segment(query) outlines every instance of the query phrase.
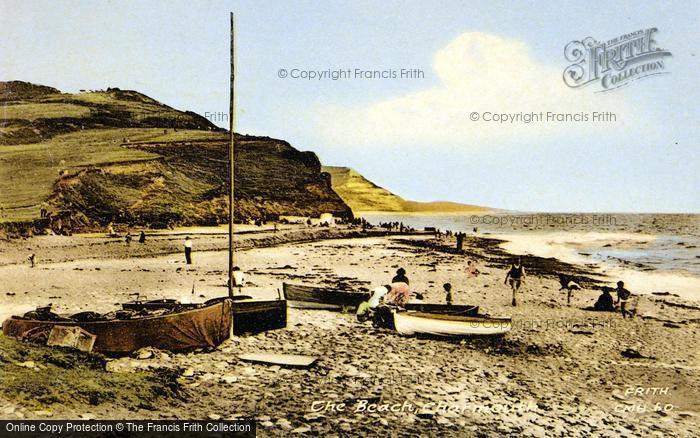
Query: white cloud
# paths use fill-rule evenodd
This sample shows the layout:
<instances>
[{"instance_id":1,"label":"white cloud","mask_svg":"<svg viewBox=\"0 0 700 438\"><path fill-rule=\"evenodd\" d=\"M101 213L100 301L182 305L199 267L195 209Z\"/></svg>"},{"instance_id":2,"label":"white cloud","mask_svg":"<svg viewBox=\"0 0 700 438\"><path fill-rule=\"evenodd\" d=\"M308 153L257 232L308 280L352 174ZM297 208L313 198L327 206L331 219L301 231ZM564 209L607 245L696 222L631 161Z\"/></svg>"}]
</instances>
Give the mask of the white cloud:
<instances>
[{"instance_id":1,"label":"white cloud","mask_svg":"<svg viewBox=\"0 0 700 438\"><path fill-rule=\"evenodd\" d=\"M328 106L321 108L317 118L319 124L318 131L327 145L369 145L389 148L415 146L475 147L487 144L510 144L529 139L538 139L566 132L614 129L618 131L630 122L622 93L594 93L590 90L571 90L562 81L563 64L549 65L539 62L533 58L526 44L519 41L481 32L466 32L435 54L433 68L441 82L439 86L357 107ZM598 111L611 111L617 113L617 122L608 124L576 123L516 123L474 122L469 119L470 113L475 111L482 117L484 112L503 113L536 112L576 113Z\"/></svg>"}]
</instances>

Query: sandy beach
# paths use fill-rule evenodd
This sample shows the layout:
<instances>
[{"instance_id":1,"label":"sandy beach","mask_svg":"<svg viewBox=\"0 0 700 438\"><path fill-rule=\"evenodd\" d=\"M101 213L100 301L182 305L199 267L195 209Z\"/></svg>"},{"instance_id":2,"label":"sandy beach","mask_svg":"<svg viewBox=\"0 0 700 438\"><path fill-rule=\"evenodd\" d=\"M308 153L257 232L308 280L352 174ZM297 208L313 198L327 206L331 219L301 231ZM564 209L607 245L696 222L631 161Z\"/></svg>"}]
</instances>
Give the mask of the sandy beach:
<instances>
[{"instance_id":1,"label":"sandy beach","mask_svg":"<svg viewBox=\"0 0 700 438\"><path fill-rule=\"evenodd\" d=\"M510 289L503 284L510 255L489 239L468 237L465 244L466 255L453 253L451 241L436 242L432 236L375 236L359 238L359 230L324 230L289 227L277 231L249 229L237 236L237 262L246 272L250 283L243 292L260 299L276 297L283 282L332 286L365 291L388 282L398 267L405 267L413 290L424 293L426 302L444 303L443 283L452 283L455 304L479 305L482 313L513 318L513 330L500 340L441 340L404 337L356 321L354 315L289 308L287 329L233 338L211 352L176 354L155 351L147 359L123 358L108 361L109 373L157 367L177 370L185 396L182 400L165 399L145 409L106 403L95 405L51 405L37 411L2 399L0 409L7 418L107 418L198 419L257 418L260 436L276 436L293 432L320 435L406 435L493 436L512 434L537 436L690 436L699 435L700 311L698 304L672 295L641 295L636 318L623 320L619 313L582 311L595 302L601 285L613 285L616 280L589 273L586 266L566 265L551 259L526 258L531 267L517 307L510 306ZM139 292L141 299L166 297L198 301L226 294L226 235L219 230L198 229L149 236L145 245L96 235L48 236L0 243L0 314L5 315L52 303L57 312L110 311ZM305 354L320 357L315 368L289 369L243 362L237 355L257 351ZM553 273L565 265L588 279L569 307ZM194 236L194 265L186 266L181 249L185 233ZM482 275L468 279L465 271L467 259L477 260ZM35 252L38 266L31 268L26 257Z\"/></svg>"}]
</instances>

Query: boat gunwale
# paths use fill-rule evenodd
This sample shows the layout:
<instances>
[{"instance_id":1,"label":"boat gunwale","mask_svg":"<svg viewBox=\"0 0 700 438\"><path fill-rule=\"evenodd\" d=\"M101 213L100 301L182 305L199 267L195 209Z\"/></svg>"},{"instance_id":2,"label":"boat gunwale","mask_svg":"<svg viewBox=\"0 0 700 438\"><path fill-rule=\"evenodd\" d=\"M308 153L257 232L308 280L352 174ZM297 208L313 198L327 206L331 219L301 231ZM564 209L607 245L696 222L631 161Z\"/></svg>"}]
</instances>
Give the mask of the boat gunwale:
<instances>
[{"instance_id":1,"label":"boat gunwale","mask_svg":"<svg viewBox=\"0 0 700 438\"><path fill-rule=\"evenodd\" d=\"M120 323L158 319L159 319L181 315L193 312L197 312L223 303L224 300L207 305L203 305L193 308L185 308L184 310L160 315L144 316L131 319L116 319L97 321L62 321L40 320L22 317L15 315L12 316L6 320L29 321L38 323L42 323L58 325L78 325L87 324L91 325Z\"/></svg>"},{"instance_id":2,"label":"boat gunwale","mask_svg":"<svg viewBox=\"0 0 700 438\"><path fill-rule=\"evenodd\" d=\"M487 323L488 322L507 324L512 323L512 318L506 317L471 316L468 316L456 314L445 314L408 311L395 312L397 315L408 316L424 319L430 319L443 321L466 322L466 323L477 322Z\"/></svg>"}]
</instances>

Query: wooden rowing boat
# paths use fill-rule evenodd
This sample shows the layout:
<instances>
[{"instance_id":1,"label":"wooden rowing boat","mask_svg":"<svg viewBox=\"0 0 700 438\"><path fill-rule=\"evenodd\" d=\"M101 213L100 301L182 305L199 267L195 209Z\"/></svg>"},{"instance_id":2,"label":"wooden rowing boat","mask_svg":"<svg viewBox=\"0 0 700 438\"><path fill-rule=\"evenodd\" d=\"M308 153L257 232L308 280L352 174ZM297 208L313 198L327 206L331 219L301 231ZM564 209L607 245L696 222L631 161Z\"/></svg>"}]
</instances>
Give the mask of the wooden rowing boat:
<instances>
[{"instance_id":1,"label":"wooden rowing boat","mask_svg":"<svg viewBox=\"0 0 700 438\"><path fill-rule=\"evenodd\" d=\"M3 322L2 328L5 335L21 339L31 339L48 335L54 326L76 326L96 336L93 351L111 354L126 354L145 347L151 347L171 351L183 351L217 346L230 337L232 324L232 300L225 299L214 303L197 306L169 313L142 316L131 319L120 319L93 321L74 321L69 319L53 320L42 320L13 316Z\"/></svg>"},{"instance_id":2,"label":"wooden rowing boat","mask_svg":"<svg viewBox=\"0 0 700 438\"><path fill-rule=\"evenodd\" d=\"M446 337L489 336L498 336L503 335L511 330L511 318L497 318L443 314L403 311L394 311L393 316L393 328L400 334L409 336L414 335L428 335Z\"/></svg>"},{"instance_id":3,"label":"wooden rowing boat","mask_svg":"<svg viewBox=\"0 0 700 438\"><path fill-rule=\"evenodd\" d=\"M346 291L321 287L301 285L294 285L283 282L283 291L285 299L288 301L290 307L310 309L317 309L341 311L355 311L361 302L366 301L369 297L369 293L361 292Z\"/></svg>"},{"instance_id":4,"label":"wooden rowing boat","mask_svg":"<svg viewBox=\"0 0 700 438\"><path fill-rule=\"evenodd\" d=\"M287 324L287 300L267 300L263 301L251 300L243 300L241 301L233 301L232 305L233 325L233 334L238 335L245 333L256 333L278 329L285 328Z\"/></svg>"},{"instance_id":5,"label":"wooden rowing boat","mask_svg":"<svg viewBox=\"0 0 700 438\"><path fill-rule=\"evenodd\" d=\"M252 300L250 296L242 295L236 295L231 299L232 303L231 307L233 320L233 334L238 335L246 333L257 333L270 330L285 328L287 323L287 300ZM133 301L122 304L122 308L130 310L185 309L196 308L199 304L185 304L173 299L161 299L163 300ZM207 301L203 304L208 305L230 299L229 297L218 297Z\"/></svg>"},{"instance_id":6,"label":"wooden rowing boat","mask_svg":"<svg viewBox=\"0 0 700 438\"><path fill-rule=\"evenodd\" d=\"M314 309L355 311L361 302L366 301L369 297L370 293L350 291L313 286L287 284L283 282L283 290L290 307ZM443 314L451 314L469 316L478 315L479 306L465 305L451 305L424 303L409 303L405 305L406 310L430 313Z\"/></svg>"}]
</instances>

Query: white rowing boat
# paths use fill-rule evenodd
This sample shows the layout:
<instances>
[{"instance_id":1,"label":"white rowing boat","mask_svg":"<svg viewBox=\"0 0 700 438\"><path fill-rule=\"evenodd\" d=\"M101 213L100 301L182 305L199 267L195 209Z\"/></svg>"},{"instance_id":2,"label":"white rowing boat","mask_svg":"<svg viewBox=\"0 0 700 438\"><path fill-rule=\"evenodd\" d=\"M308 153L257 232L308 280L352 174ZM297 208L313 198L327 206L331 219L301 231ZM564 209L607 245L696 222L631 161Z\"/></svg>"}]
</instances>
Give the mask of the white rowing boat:
<instances>
[{"instance_id":1,"label":"white rowing boat","mask_svg":"<svg viewBox=\"0 0 700 438\"><path fill-rule=\"evenodd\" d=\"M482 336L496 336L503 335L511 330L511 318L496 318L467 316L443 314L433 314L418 312L394 312L394 328L400 334L409 336L419 334L449 337Z\"/></svg>"}]
</instances>

